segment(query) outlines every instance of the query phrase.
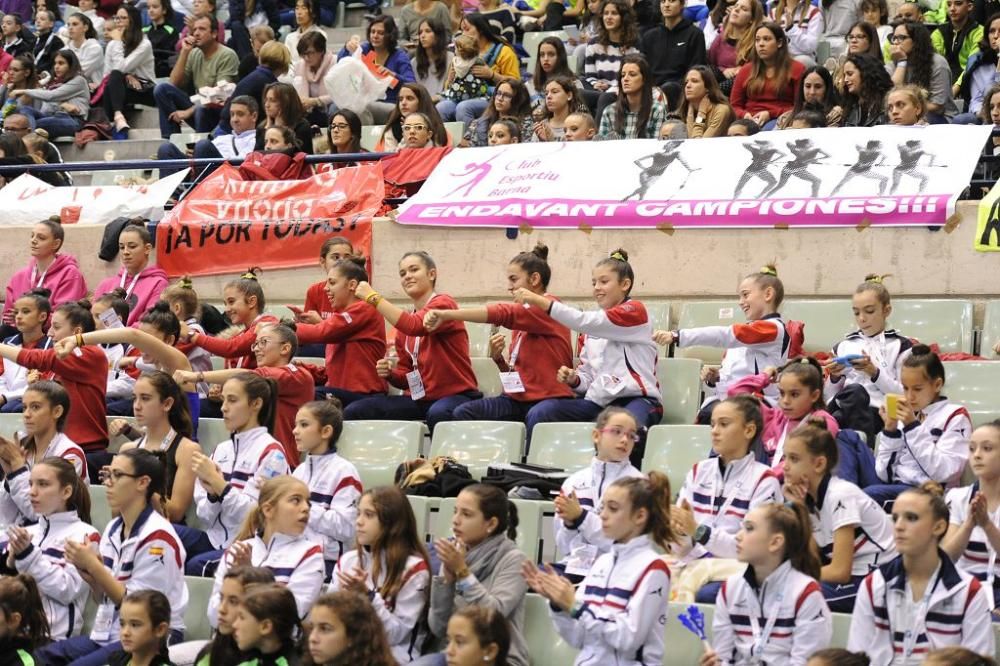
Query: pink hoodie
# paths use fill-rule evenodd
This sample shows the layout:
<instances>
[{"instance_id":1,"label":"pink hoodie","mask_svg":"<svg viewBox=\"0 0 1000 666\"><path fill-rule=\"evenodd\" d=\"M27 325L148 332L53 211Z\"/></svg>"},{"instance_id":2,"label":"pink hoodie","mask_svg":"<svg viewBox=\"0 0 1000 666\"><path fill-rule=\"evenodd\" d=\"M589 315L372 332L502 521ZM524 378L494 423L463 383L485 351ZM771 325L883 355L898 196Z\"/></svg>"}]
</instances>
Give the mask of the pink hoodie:
<instances>
[{"instance_id":1,"label":"pink hoodie","mask_svg":"<svg viewBox=\"0 0 1000 666\"><path fill-rule=\"evenodd\" d=\"M129 278L124 267L114 276L105 279L98 286L95 292L95 298L120 287L126 289L130 296L127 302L130 307L130 312L127 325L132 326L160 299L160 295L168 284L166 273L156 265L147 265L140 273L132 288L133 278Z\"/></svg>"},{"instance_id":2,"label":"pink hoodie","mask_svg":"<svg viewBox=\"0 0 1000 666\"><path fill-rule=\"evenodd\" d=\"M39 286L51 290L50 301L53 308L65 302L82 299L87 294L87 285L75 258L68 254L57 254L53 262L45 272L41 285L37 284L42 276L40 271L36 271L35 281L32 283L32 270L37 266L34 258L30 259L28 266L15 273L6 288L5 299L3 307L3 318L6 319L13 308L15 300L28 291Z\"/></svg>"},{"instance_id":3,"label":"pink hoodie","mask_svg":"<svg viewBox=\"0 0 1000 666\"><path fill-rule=\"evenodd\" d=\"M826 422L828 429L835 438L839 431L839 425L832 415L822 409L814 410L800 419L793 420L788 418L780 408L768 406L761 401L761 411L764 423L762 441L764 448L772 458L771 465L773 469L781 470L783 461L783 446L785 437L806 419L812 416L823 418ZM745 377L730 386L727 393L730 397L740 394L753 394L762 393L764 388L772 384L768 375L762 373Z\"/></svg>"}]
</instances>

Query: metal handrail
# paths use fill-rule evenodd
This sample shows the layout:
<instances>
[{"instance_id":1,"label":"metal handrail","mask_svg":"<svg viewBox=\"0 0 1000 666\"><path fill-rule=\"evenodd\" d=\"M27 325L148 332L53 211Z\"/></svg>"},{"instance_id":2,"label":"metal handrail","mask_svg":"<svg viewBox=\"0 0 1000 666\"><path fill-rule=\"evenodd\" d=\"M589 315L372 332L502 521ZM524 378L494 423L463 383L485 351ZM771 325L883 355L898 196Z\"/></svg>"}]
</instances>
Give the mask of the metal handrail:
<instances>
[{"instance_id":1,"label":"metal handrail","mask_svg":"<svg viewBox=\"0 0 1000 666\"><path fill-rule=\"evenodd\" d=\"M180 169L188 167L195 168L221 165L227 163L234 165L242 164L244 158L191 158L187 159L157 160L153 159L137 160L75 162L44 164L20 164L0 165L0 175L12 172L36 173L53 171L60 172L123 170L146 170L168 168ZM382 152L309 155L304 160L306 164L375 161L394 154Z\"/></svg>"}]
</instances>

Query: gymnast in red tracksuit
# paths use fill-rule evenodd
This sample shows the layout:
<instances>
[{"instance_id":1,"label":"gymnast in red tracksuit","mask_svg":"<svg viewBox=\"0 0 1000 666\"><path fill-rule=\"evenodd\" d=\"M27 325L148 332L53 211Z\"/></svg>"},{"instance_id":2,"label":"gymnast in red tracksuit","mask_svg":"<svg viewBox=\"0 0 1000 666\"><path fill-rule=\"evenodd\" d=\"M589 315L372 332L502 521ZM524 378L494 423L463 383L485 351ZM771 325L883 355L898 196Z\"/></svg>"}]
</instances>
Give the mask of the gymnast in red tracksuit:
<instances>
[{"instance_id":1,"label":"gymnast in red tracksuit","mask_svg":"<svg viewBox=\"0 0 1000 666\"><path fill-rule=\"evenodd\" d=\"M309 285L307 290L304 305L300 311L296 308L289 306L296 314L297 323L317 324L328 317L334 311L326 292L327 279ZM323 242L321 249L319 262L324 275L328 275L333 266L341 260L350 258L355 256L354 249L350 241L343 237L332 237Z\"/></svg>"},{"instance_id":2,"label":"gymnast in red tracksuit","mask_svg":"<svg viewBox=\"0 0 1000 666\"><path fill-rule=\"evenodd\" d=\"M438 421L452 420L454 410L464 403L481 398L470 360L468 336L463 322L448 322L429 332L422 323L429 310L454 310L458 305L449 295L435 293L437 270L433 259L424 251L405 253L399 264L402 290L413 300L415 312L405 312L385 299L366 282L359 283L355 291L356 296L375 309L398 330L394 340L399 362L394 366L389 358L380 359L376 365L377 372L394 386L405 390L406 395L372 397L354 402L345 408L345 420L371 419L424 420L432 431Z\"/></svg>"},{"instance_id":3,"label":"gymnast in red tracksuit","mask_svg":"<svg viewBox=\"0 0 1000 666\"><path fill-rule=\"evenodd\" d=\"M298 341L295 333L289 325L268 323L258 326L253 345L257 367L251 370L228 369L205 372L181 371L175 372L174 377L178 383L191 385L202 382L221 385L233 377L245 372L250 372L275 381L278 387L274 437L283 446L289 466L294 469L299 463L298 451L293 434L295 415L300 407L314 398L313 376L307 371L291 363L291 359L297 354Z\"/></svg>"},{"instance_id":4,"label":"gymnast in red tracksuit","mask_svg":"<svg viewBox=\"0 0 1000 666\"><path fill-rule=\"evenodd\" d=\"M71 406L65 429L66 436L79 445L85 453L92 484L97 482L97 472L109 462L112 456L107 453L108 437L105 399L107 382L108 358L100 347L83 347L60 359L54 349L26 349L0 343L0 357L30 369L52 374L63 386L69 395ZM54 342L95 330L94 319L89 310L89 302L83 301L62 304L54 310L49 334Z\"/></svg>"},{"instance_id":5,"label":"gymnast in red tracksuit","mask_svg":"<svg viewBox=\"0 0 1000 666\"><path fill-rule=\"evenodd\" d=\"M364 257L349 257L335 262L331 265L325 286L325 297L330 310L328 316L316 324L297 324L296 331L300 344L326 343L326 385L316 392L335 395L344 407L360 399L386 394L386 380L377 373L376 366L386 355L386 338L384 321L380 312L355 295L355 290L360 283L369 281L364 266Z\"/></svg>"},{"instance_id":6,"label":"gymnast in red tracksuit","mask_svg":"<svg viewBox=\"0 0 1000 666\"><path fill-rule=\"evenodd\" d=\"M492 355L498 367L504 389L504 395L468 402L455 409L453 415L455 420L523 421L527 423L529 440L534 423L531 410L540 401L551 398L573 398L574 394L571 388L557 379L559 367L572 367L573 356L569 329L540 309L512 303L498 303L482 308L450 310L431 310L425 315L424 326L431 332L446 321L466 321L492 324L512 329L509 359L503 359L501 347ZM559 300L545 292L551 277L551 270L547 260L548 248L540 242L532 251L518 253L507 266L508 291L524 288L553 300ZM491 337L491 351L502 344L503 337L499 334Z\"/></svg>"}]
</instances>

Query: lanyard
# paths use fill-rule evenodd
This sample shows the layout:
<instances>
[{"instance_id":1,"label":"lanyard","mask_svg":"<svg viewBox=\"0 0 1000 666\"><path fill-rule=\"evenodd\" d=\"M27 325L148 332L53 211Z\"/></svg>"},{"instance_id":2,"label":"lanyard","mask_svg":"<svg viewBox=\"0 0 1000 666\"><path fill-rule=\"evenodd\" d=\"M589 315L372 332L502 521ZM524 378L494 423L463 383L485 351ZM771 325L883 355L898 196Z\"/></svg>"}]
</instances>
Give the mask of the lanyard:
<instances>
[{"instance_id":1,"label":"lanyard","mask_svg":"<svg viewBox=\"0 0 1000 666\"><path fill-rule=\"evenodd\" d=\"M751 646L750 655L755 664L762 663L762 656L777 620L781 607L783 594L780 590L775 599L774 606L766 621L765 625L762 630L756 613L750 613L749 617L753 636L753 642ZM763 615L764 598L766 590L766 582L761 591L759 600L761 615Z\"/></svg>"},{"instance_id":2,"label":"lanyard","mask_svg":"<svg viewBox=\"0 0 1000 666\"><path fill-rule=\"evenodd\" d=\"M512 348L511 348L509 364L510 368L513 369L516 363L524 337L528 334L524 331L516 331L514 334L515 339L513 341Z\"/></svg>"},{"instance_id":3,"label":"lanyard","mask_svg":"<svg viewBox=\"0 0 1000 666\"><path fill-rule=\"evenodd\" d=\"M135 286L142 272L136 274L127 288L125 288L125 282L127 277L127 271L123 271L120 281L120 287L125 289L126 293L126 299L130 297Z\"/></svg>"},{"instance_id":4,"label":"lanyard","mask_svg":"<svg viewBox=\"0 0 1000 666\"><path fill-rule=\"evenodd\" d=\"M920 626L925 620L932 594L940 577L939 571L932 581L929 581L921 601L908 627L904 633L903 646L903 656L905 660L909 659L913 652L919 631ZM905 598L903 602L904 606L912 596L909 591L909 584L904 591Z\"/></svg>"},{"instance_id":5,"label":"lanyard","mask_svg":"<svg viewBox=\"0 0 1000 666\"><path fill-rule=\"evenodd\" d=\"M883 370L887 370L886 359L887 354L886 351L885 332L883 331L876 336L864 339L864 347L875 366Z\"/></svg>"},{"instance_id":6,"label":"lanyard","mask_svg":"<svg viewBox=\"0 0 1000 666\"><path fill-rule=\"evenodd\" d=\"M172 427L171 427L161 442L156 452L164 452L168 450L177 434ZM143 449L148 440L148 434L143 436L139 443L138 447Z\"/></svg>"},{"instance_id":7,"label":"lanyard","mask_svg":"<svg viewBox=\"0 0 1000 666\"><path fill-rule=\"evenodd\" d=\"M729 497L724 499L723 503L715 513L716 498L720 496L720 490L718 486L718 478L713 483L713 492L711 498L711 506L714 513L710 526L714 529L720 519L724 515L735 499L735 492L731 493ZM725 492L726 479L736 462L729 464L724 472L720 473L722 484L721 492Z\"/></svg>"},{"instance_id":8,"label":"lanyard","mask_svg":"<svg viewBox=\"0 0 1000 666\"><path fill-rule=\"evenodd\" d=\"M407 344L411 337L405 336L403 344L404 348L411 357L413 370L416 371L418 368L418 363L417 359L422 336L414 336L414 345L412 351L408 348ZM427 301L428 306L436 296L436 292L432 292Z\"/></svg>"},{"instance_id":9,"label":"lanyard","mask_svg":"<svg viewBox=\"0 0 1000 666\"><path fill-rule=\"evenodd\" d=\"M48 268L43 271L40 277L38 277L36 283L37 269L37 264L33 264L31 272L31 283L33 286L33 288L42 288L44 280L47 274Z\"/></svg>"}]
</instances>

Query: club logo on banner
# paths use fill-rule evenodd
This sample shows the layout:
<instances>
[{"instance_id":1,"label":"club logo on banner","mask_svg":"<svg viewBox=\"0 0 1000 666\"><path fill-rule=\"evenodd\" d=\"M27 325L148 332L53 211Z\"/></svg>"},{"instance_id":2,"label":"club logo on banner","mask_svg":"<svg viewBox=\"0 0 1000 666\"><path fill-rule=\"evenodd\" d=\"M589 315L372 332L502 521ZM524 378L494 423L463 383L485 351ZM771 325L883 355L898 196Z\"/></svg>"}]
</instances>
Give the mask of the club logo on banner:
<instances>
[{"instance_id":1,"label":"club logo on banner","mask_svg":"<svg viewBox=\"0 0 1000 666\"><path fill-rule=\"evenodd\" d=\"M939 125L922 127L849 128L763 132L751 137L661 141L649 140L519 144L453 151L440 163L417 194L401 206L397 222L416 225L566 228L747 228L894 225L943 225L954 212L955 201L967 186L991 127Z\"/></svg>"},{"instance_id":2,"label":"club logo on banner","mask_svg":"<svg viewBox=\"0 0 1000 666\"><path fill-rule=\"evenodd\" d=\"M157 262L170 276L222 274L243 271L249 265L278 269L315 265L323 241L332 236L342 236L351 241L358 253L371 258L372 218L382 205L384 190L381 165L377 162L367 162L355 167L347 167L322 173L298 181L243 181L236 168L225 164L199 185L157 226Z\"/></svg>"}]
</instances>

